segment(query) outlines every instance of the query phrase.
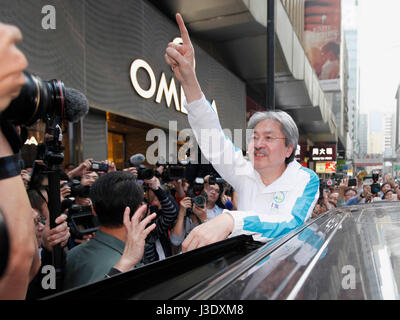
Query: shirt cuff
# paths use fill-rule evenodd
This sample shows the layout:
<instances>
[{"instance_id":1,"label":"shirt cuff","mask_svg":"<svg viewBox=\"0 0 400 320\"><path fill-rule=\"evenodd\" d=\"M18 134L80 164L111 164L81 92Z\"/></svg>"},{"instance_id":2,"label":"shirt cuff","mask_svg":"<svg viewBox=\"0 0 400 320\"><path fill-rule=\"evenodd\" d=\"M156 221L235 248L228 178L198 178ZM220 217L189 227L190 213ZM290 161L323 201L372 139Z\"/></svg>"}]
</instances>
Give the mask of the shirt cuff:
<instances>
[{"instance_id":1,"label":"shirt cuff","mask_svg":"<svg viewBox=\"0 0 400 320\"><path fill-rule=\"evenodd\" d=\"M236 211L234 211L232 212L226 209L224 209L222 213L226 213L228 214L233 218L234 222L234 226L231 235L230 233L230 237L236 236L242 233L243 231L244 221L240 214Z\"/></svg>"},{"instance_id":2,"label":"shirt cuff","mask_svg":"<svg viewBox=\"0 0 400 320\"><path fill-rule=\"evenodd\" d=\"M195 109L201 108L204 104L204 100L206 103L207 101L203 93L202 92L202 97L200 99L193 101L190 103L185 102L184 106L187 111L189 112Z\"/></svg>"}]
</instances>

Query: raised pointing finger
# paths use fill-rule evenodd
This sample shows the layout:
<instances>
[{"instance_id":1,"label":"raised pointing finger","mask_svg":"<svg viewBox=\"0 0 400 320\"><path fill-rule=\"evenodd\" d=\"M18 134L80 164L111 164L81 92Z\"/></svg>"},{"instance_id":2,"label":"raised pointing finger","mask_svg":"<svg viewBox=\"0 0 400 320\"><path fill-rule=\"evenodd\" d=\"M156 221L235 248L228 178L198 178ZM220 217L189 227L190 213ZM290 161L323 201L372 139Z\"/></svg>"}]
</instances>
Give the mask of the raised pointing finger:
<instances>
[{"instance_id":1,"label":"raised pointing finger","mask_svg":"<svg viewBox=\"0 0 400 320\"><path fill-rule=\"evenodd\" d=\"M176 15L176 20L178 24L183 42L184 45L190 45L191 47L191 42L189 37L188 32L185 25L182 17L179 12Z\"/></svg>"}]
</instances>

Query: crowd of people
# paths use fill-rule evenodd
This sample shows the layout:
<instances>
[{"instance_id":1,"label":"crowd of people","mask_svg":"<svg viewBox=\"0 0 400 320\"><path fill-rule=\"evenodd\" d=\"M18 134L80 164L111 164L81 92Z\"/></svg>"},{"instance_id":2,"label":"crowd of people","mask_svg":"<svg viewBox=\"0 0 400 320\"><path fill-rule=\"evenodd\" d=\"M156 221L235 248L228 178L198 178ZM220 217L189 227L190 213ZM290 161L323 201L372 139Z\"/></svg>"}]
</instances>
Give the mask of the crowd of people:
<instances>
[{"instance_id":1,"label":"crowd of people","mask_svg":"<svg viewBox=\"0 0 400 320\"><path fill-rule=\"evenodd\" d=\"M210 106L199 85L194 66L194 49L182 18L178 13L176 17L183 44L169 43L165 55L165 59L184 89L187 101L188 120L203 154L210 162L208 166L189 164L185 170L190 173L177 179L168 175L170 164L158 164L155 169L148 168L145 175L142 167L135 166L117 169L109 159L97 162L90 158L77 165L66 164L64 171L52 164L51 169L60 179L49 178L49 165L45 159L38 159L21 171L19 151L23 142L14 126L1 117L0 144L0 209L5 219L10 237L9 256L5 270L0 279L0 299L36 299L52 293L43 283L47 274L39 269L54 263L54 257L61 253L61 265L57 266L61 281L58 291L76 287L106 278L191 250L240 234L251 234L255 240L266 242L281 236L301 225L310 218L334 207L372 201L377 198L368 185L359 184L358 189L349 188L345 180L336 188L320 191L320 182L316 173L294 160L299 137L297 125L288 113L281 111L256 112L249 120L248 129L252 131L248 143L247 157L225 137L217 115ZM0 111L5 110L13 99L17 97L24 82L23 71L27 66L26 60L15 44L23 38L16 27L0 24ZM398 195L398 187L390 179L389 186L381 185L382 198ZM201 140L201 130L216 130L214 137L216 144ZM54 203L59 203L60 207L51 208ZM51 217L59 209L56 219Z\"/></svg>"},{"instance_id":2,"label":"crowd of people","mask_svg":"<svg viewBox=\"0 0 400 320\"><path fill-rule=\"evenodd\" d=\"M61 244L66 258L62 269L63 283L63 290L72 288L95 281L157 261L181 252L181 243L195 227L219 215L227 208L234 209L237 205L237 194L228 183L215 176L211 166L209 174L203 168L194 182L183 178L175 180L168 179L168 165L159 164L148 179L137 179L140 168L130 167L118 171L114 164L108 160L101 161L108 169L104 171L93 170L92 159L87 159L75 167L70 164L65 165L64 171L60 173L60 199L62 211L56 221L57 227L50 229L48 179L45 172L39 169L38 161L31 167L20 171L32 207L37 241L43 266L51 263L51 256L54 245ZM38 273L29 286L27 298L39 298L49 293L42 289L43 274ZM196 165L189 165L188 170L199 171Z\"/></svg>"},{"instance_id":3,"label":"crowd of people","mask_svg":"<svg viewBox=\"0 0 400 320\"><path fill-rule=\"evenodd\" d=\"M362 171L355 177L357 182L356 186L349 186L349 181L350 177L346 177L339 180L337 184L327 185L325 181L321 181L321 188L320 197L313 211L312 217L316 217L320 214L339 207L376 202L385 200L388 201L396 201L400 200L400 182L395 180L395 178L389 174L382 175L381 173L377 173L377 178L375 182L370 180L372 178L364 179L366 172Z\"/></svg>"}]
</instances>

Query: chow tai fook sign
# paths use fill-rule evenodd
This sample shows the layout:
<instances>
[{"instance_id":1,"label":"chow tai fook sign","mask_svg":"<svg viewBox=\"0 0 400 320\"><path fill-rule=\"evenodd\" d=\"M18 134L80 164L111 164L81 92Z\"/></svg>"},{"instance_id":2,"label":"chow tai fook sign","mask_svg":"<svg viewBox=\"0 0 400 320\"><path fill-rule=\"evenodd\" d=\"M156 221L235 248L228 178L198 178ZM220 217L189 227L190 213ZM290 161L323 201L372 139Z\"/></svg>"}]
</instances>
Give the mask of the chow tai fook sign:
<instances>
[{"instance_id":1,"label":"chow tai fook sign","mask_svg":"<svg viewBox=\"0 0 400 320\"><path fill-rule=\"evenodd\" d=\"M317 162L316 165L316 173L335 173L336 171L336 166L335 162Z\"/></svg>"},{"instance_id":2,"label":"chow tai fook sign","mask_svg":"<svg viewBox=\"0 0 400 320\"><path fill-rule=\"evenodd\" d=\"M321 145L319 146L313 146L311 149L311 160L314 161L329 161L331 162L336 161L336 145Z\"/></svg>"}]
</instances>

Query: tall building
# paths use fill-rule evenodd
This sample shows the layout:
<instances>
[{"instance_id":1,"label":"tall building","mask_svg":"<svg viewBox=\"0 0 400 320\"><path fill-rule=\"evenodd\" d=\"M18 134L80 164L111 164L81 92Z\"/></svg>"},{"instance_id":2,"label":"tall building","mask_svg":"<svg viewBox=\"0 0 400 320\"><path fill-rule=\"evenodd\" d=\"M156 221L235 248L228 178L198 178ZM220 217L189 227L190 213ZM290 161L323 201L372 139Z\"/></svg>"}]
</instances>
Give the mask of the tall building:
<instances>
[{"instance_id":1,"label":"tall building","mask_svg":"<svg viewBox=\"0 0 400 320\"><path fill-rule=\"evenodd\" d=\"M348 126L349 140L347 144L352 147L353 152L357 152L356 147L357 136L358 136L359 109L357 95L358 97L358 52L357 48L358 44L358 35L357 30L353 29L354 30L346 30L344 31L346 43L348 59L348 81L347 83L348 87L347 94L348 116ZM353 158L352 154L349 154L350 158Z\"/></svg>"},{"instance_id":2,"label":"tall building","mask_svg":"<svg viewBox=\"0 0 400 320\"><path fill-rule=\"evenodd\" d=\"M385 113L384 116L383 130L384 146L384 155L386 158L390 158L394 157L395 152L395 121L394 114L392 113Z\"/></svg>"},{"instance_id":3,"label":"tall building","mask_svg":"<svg viewBox=\"0 0 400 320\"><path fill-rule=\"evenodd\" d=\"M369 128L368 133L369 131L368 148L368 154L383 154L384 150L384 144L383 121L383 113L379 112L370 112L369 123Z\"/></svg>"},{"instance_id":4,"label":"tall building","mask_svg":"<svg viewBox=\"0 0 400 320\"><path fill-rule=\"evenodd\" d=\"M359 156L365 156L368 152L368 114L360 114L359 119L359 126L358 130L359 136L358 135L359 151Z\"/></svg>"},{"instance_id":5,"label":"tall building","mask_svg":"<svg viewBox=\"0 0 400 320\"><path fill-rule=\"evenodd\" d=\"M359 116L359 101L358 97L359 93L359 67L358 60L359 56L358 43L357 18L357 10L358 2L355 0L342 0L342 26L346 45L347 57L347 74L348 78L347 85L347 118L348 122L347 145L346 159L350 164L360 153L360 146L359 129L360 125Z\"/></svg>"}]
</instances>

